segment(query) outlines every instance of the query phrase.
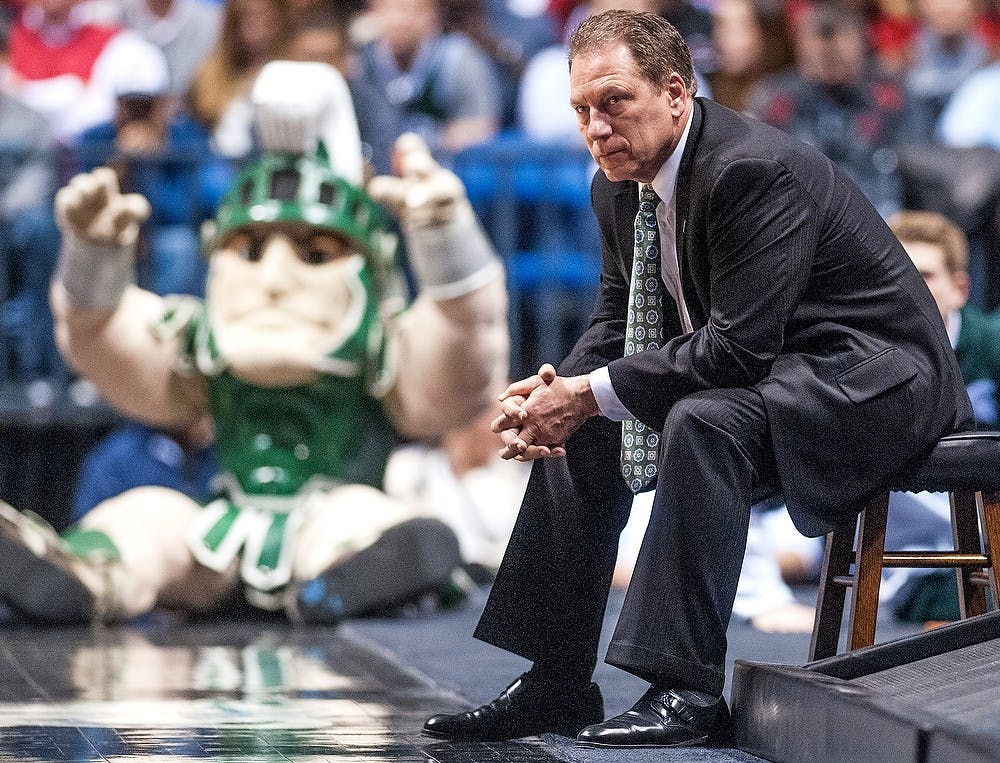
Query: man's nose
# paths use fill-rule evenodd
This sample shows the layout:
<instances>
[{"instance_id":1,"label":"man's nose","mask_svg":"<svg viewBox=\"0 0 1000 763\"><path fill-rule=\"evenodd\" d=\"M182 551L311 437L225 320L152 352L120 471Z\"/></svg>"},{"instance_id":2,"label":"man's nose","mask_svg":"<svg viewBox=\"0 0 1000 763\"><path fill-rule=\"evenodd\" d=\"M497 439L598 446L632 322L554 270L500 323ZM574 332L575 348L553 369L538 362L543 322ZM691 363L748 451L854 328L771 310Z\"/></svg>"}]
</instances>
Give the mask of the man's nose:
<instances>
[{"instance_id":1,"label":"man's nose","mask_svg":"<svg viewBox=\"0 0 1000 763\"><path fill-rule=\"evenodd\" d=\"M609 137L613 131L608 120L599 113L592 113L587 126L587 137L591 140L597 140Z\"/></svg>"}]
</instances>

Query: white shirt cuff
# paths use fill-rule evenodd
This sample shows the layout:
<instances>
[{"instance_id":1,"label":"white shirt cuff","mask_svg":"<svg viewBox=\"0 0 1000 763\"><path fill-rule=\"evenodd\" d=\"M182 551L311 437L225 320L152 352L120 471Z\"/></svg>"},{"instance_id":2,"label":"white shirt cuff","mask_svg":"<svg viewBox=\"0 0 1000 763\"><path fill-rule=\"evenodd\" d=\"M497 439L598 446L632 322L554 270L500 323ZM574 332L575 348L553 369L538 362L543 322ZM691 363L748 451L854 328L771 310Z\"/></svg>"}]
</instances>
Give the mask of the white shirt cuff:
<instances>
[{"instance_id":1,"label":"white shirt cuff","mask_svg":"<svg viewBox=\"0 0 1000 763\"><path fill-rule=\"evenodd\" d=\"M622 421L634 418L633 414L622 404L613 388L607 366L603 366L590 372L589 379L592 391L602 414L607 418L614 421Z\"/></svg>"}]
</instances>

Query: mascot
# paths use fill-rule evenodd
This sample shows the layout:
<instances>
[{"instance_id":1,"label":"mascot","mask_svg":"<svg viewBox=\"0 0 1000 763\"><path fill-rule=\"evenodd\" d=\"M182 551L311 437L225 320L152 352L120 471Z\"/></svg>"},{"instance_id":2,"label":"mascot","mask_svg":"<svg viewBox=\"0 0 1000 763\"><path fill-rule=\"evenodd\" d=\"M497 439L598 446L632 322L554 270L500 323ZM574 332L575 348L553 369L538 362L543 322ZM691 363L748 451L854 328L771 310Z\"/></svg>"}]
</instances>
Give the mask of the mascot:
<instances>
[{"instance_id":1,"label":"mascot","mask_svg":"<svg viewBox=\"0 0 1000 763\"><path fill-rule=\"evenodd\" d=\"M160 427L186 429L211 419L221 465L218 498L205 506L162 486L132 489L100 504L61 536L36 518L0 506L0 594L29 617L46 622L121 621L158 606L193 613L215 610L243 586L250 603L308 622L330 623L404 600L443 582L460 563L456 538L446 523L384 494L383 477L389 452L404 439L431 438L476 419L504 386L507 367L506 297L503 269L475 217L459 179L435 163L419 138L407 134L396 143L395 177L376 177L363 189L360 144L346 84L335 70L323 64L280 62L265 67L252 91L263 155L238 177L204 236L209 265L205 299L157 296L133 284L135 241L150 207L142 196L120 193L114 173L105 167L74 178L56 197L56 214L64 242L52 293L58 345L71 366L123 414ZM397 213L404 236L417 296L408 303L406 280L395 259L396 240L378 201Z\"/></svg>"}]
</instances>

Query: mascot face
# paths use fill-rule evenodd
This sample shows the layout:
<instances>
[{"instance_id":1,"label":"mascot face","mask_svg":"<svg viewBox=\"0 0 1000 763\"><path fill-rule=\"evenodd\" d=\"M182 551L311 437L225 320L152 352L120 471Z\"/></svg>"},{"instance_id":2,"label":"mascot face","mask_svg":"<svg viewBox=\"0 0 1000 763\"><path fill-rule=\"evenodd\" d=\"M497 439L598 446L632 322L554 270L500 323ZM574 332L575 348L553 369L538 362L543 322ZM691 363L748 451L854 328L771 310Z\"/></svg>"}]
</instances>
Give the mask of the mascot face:
<instances>
[{"instance_id":1,"label":"mascot face","mask_svg":"<svg viewBox=\"0 0 1000 763\"><path fill-rule=\"evenodd\" d=\"M328 229L299 222L272 222L244 225L227 233L211 255L207 302L218 347L231 371L251 382L271 387L311 382L324 357L337 349L359 329L368 296L359 276L365 259L345 238Z\"/></svg>"},{"instance_id":2,"label":"mascot face","mask_svg":"<svg viewBox=\"0 0 1000 763\"><path fill-rule=\"evenodd\" d=\"M367 345L361 333L369 329L365 317L385 299L380 280L372 277L394 266L395 239L387 233L383 212L365 191L333 173L321 143L313 154L268 153L241 173L221 204L212 227L212 250L205 297L215 348L225 368L251 384L274 387L309 383L322 372L357 373L359 358L341 357Z\"/></svg>"}]
</instances>

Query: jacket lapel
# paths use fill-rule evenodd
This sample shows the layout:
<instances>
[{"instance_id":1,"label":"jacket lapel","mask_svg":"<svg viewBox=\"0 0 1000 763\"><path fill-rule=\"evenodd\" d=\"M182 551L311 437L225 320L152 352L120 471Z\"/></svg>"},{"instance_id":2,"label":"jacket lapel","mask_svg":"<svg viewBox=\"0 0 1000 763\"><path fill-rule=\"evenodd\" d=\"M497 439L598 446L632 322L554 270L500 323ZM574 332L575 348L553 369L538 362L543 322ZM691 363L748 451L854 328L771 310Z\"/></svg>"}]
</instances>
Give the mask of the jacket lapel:
<instances>
[{"instance_id":1,"label":"jacket lapel","mask_svg":"<svg viewBox=\"0 0 1000 763\"><path fill-rule=\"evenodd\" d=\"M630 282L633 263L635 218L638 211L639 199L637 182L631 181L620 181L617 185L614 202L614 230L619 232L618 240L619 244L619 264L626 283Z\"/></svg>"},{"instance_id":2,"label":"jacket lapel","mask_svg":"<svg viewBox=\"0 0 1000 763\"><path fill-rule=\"evenodd\" d=\"M703 122L703 107L697 98L694 102L691 126L679 168L675 196L676 246L680 279L689 316L695 329L704 325L707 320L705 302L702 298L702 293L696 286L692 271L694 264L688 258L694 254L689 244L694 235L694 224L690 202L695 153L700 139Z\"/></svg>"}]
</instances>

